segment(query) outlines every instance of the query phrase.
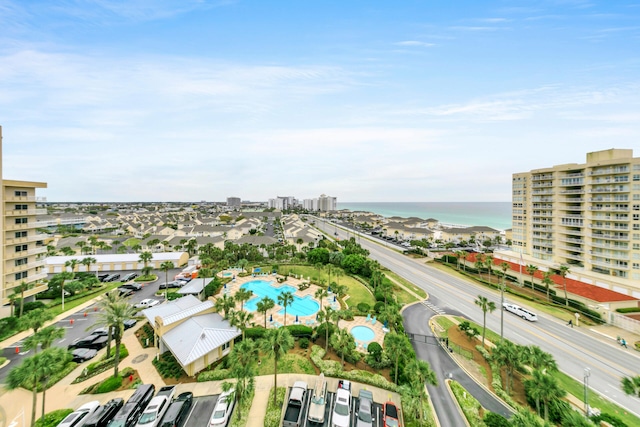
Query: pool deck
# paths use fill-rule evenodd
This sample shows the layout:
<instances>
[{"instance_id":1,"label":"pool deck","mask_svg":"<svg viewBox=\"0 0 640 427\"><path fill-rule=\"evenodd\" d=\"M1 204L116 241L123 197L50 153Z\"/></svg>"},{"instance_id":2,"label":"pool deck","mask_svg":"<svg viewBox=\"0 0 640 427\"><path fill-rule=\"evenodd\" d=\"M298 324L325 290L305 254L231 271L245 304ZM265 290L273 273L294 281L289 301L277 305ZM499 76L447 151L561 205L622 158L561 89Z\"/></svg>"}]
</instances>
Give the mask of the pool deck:
<instances>
[{"instance_id":1,"label":"pool deck","mask_svg":"<svg viewBox=\"0 0 640 427\"><path fill-rule=\"evenodd\" d=\"M376 320L375 324L372 324L372 319L367 320L367 317L361 316L356 316L353 321L341 320L338 323L339 328L346 328L350 332L353 327L360 326L365 326L371 329L374 333L374 339L368 342L364 342L356 340L357 350L361 352L366 352L366 346L372 342L376 342L383 346L383 344L385 333L383 330L383 324L379 321Z\"/></svg>"},{"instance_id":2,"label":"pool deck","mask_svg":"<svg viewBox=\"0 0 640 427\"><path fill-rule=\"evenodd\" d=\"M272 282L276 287L286 285L296 288L295 295L302 298L307 296L320 303L315 297L315 293L320 287L316 285L312 284L306 289L302 291L298 289L301 284L307 281L289 276L286 281L282 283L278 283L277 278L282 276L270 274L257 274L243 277L236 276L235 280L228 283L216 296L216 298L220 297L225 294L233 297L243 284L257 280L261 280ZM368 326L374 333L374 339L368 342L356 341L357 351L366 352L366 346L371 342L378 342L382 347L385 334L382 322L376 320L374 324L371 319L364 316L356 316L353 321L340 320L338 324L339 328L345 328L350 332L353 327L358 326ZM276 303L275 307L266 314L267 322L266 323L268 328L276 328L285 325L284 314L277 313L283 308ZM308 316L298 316L298 324L313 326L317 325L316 314ZM339 302L334 301L334 294L331 294L321 302L322 307L329 305L338 311L340 308ZM265 316L261 313L255 310L253 320L254 326L264 326L265 322ZM295 315L287 314L287 325L295 324ZM236 309L240 311L240 303L236 303ZM223 273L229 272L225 271L219 274L221 278ZM237 270L232 272L237 275ZM272 321L268 320L272 317Z\"/></svg>"},{"instance_id":3,"label":"pool deck","mask_svg":"<svg viewBox=\"0 0 640 427\"><path fill-rule=\"evenodd\" d=\"M243 277L238 277L226 284L226 288L223 288L216 296L216 298L220 297L225 294L233 297L243 284L257 280L262 280L271 282L277 287L287 285L296 288L295 295L302 298L308 296L320 304L314 295L319 286L313 285L302 291L298 289L300 285L307 281L289 276L286 281L282 283L278 283L277 278L282 276L270 274L257 274ZM267 313L267 328L280 327L285 324L284 314L277 313L283 308L276 302L275 307ZM298 316L298 324L310 326L316 325L316 314L306 316ZM256 326L264 326L265 316L261 313L255 310L253 322ZM333 302L333 294L322 302L323 307L329 304L339 309L339 302ZM287 314L287 325L295 324L295 315ZM240 310L241 305L238 302L235 309ZM222 274L229 271L218 273L221 278ZM268 321L272 315L272 322ZM237 272L232 273L237 274Z\"/></svg>"}]
</instances>

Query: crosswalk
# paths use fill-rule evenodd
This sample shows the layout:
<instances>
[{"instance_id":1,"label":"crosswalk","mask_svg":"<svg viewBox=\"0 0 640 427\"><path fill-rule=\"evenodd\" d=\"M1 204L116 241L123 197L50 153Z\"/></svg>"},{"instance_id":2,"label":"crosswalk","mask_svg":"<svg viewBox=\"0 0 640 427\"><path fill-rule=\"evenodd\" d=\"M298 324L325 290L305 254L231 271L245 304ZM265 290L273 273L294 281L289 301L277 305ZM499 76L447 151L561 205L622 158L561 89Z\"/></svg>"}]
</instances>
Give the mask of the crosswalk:
<instances>
[{"instance_id":1,"label":"crosswalk","mask_svg":"<svg viewBox=\"0 0 640 427\"><path fill-rule=\"evenodd\" d=\"M427 300L423 300L422 302L421 300L421 304L431 310L437 314L442 315L446 314L446 312L442 309L432 304Z\"/></svg>"}]
</instances>

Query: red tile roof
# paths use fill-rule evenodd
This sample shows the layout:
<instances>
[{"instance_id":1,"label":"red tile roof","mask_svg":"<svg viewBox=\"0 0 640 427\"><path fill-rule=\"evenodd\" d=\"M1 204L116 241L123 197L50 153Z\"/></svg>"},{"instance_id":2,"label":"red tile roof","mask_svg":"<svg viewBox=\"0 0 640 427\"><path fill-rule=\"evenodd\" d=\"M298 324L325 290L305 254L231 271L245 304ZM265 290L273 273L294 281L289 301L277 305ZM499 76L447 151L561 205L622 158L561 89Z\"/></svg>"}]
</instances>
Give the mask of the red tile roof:
<instances>
[{"instance_id":1,"label":"red tile roof","mask_svg":"<svg viewBox=\"0 0 640 427\"><path fill-rule=\"evenodd\" d=\"M598 302L609 302L630 301L639 300L637 298L607 289L572 279L566 277L566 282L567 292ZM498 266L504 262L510 265L510 270L520 273L520 268L519 264L495 258L493 260L494 265ZM551 278L561 291L564 291L563 283L563 278L559 275L553 274ZM477 253L470 253L466 258L467 262L475 263ZM543 276L543 272L539 270L534 273L535 278L542 280ZM522 266L522 273L530 278L530 275L526 273L525 266Z\"/></svg>"}]
</instances>

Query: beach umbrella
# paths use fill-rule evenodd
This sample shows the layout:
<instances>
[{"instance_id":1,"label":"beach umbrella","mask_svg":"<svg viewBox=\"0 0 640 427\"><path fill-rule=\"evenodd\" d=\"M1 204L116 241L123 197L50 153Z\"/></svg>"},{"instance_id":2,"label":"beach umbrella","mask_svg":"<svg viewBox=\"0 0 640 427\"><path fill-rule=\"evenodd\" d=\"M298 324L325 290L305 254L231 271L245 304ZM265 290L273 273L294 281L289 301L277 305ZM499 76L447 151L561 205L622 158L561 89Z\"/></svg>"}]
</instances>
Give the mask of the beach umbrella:
<instances>
[{"instance_id":1,"label":"beach umbrella","mask_svg":"<svg viewBox=\"0 0 640 427\"><path fill-rule=\"evenodd\" d=\"M334 297L333 301L336 302L336 295L334 295Z\"/></svg>"},{"instance_id":2,"label":"beach umbrella","mask_svg":"<svg viewBox=\"0 0 640 427\"><path fill-rule=\"evenodd\" d=\"M228 288L227 287L226 282L224 285L224 289Z\"/></svg>"},{"instance_id":3,"label":"beach umbrella","mask_svg":"<svg viewBox=\"0 0 640 427\"><path fill-rule=\"evenodd\" d=\"M385 320L384 324L384 328L388 328L388 321Z\"/></svg>"},{"instance_id":4,"label":"beach umbrella","mask_svg":"<svg viewBox=\"0 0 640 427\"><path fill-rule=\"evenodd\" d=\"M299 323L299 319L297 314L296 316L295 321L295 323Z\"/></svg>"},{"instance_id":5,"label":"beach umbrella","mask_svg":"<svg viewBox=\"0 0 640 427\"><path fill-rule=\"evenodd\" d=\"M330 284L327 291L329 293L331 293L331 289Z\"/></svg>"},{"instance_id":6,"label":"beach umbrella","mask_svg":"<svg viewBox=\"0 0 640 427\"><path fill-rule=\"evenodd\" d=\"M269 321L270 322L272 322L273 321L272 314L270 314Z\"/></svg>"}]
</instances>

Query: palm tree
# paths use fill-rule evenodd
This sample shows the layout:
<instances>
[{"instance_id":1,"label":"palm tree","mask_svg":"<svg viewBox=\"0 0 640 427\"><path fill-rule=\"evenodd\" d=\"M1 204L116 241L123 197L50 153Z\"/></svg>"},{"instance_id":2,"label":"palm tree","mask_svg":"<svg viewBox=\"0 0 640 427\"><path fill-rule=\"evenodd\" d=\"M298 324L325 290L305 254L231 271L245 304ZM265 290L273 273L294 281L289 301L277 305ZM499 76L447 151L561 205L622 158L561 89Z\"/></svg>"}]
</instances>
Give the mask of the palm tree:
<instances>
[{"instance_id":1,"label":"palm tree","mask_svg":"<svg viewBox=\"0 0 640 427\"><path fill-rule=\"evenodd\" d=\"M32 390L32 402L31 425L33 427L36 420L36 406L38 385L53 373L59 370L68 362L70 355L67 351L61 348L52 348L24 359L21 364L12 369L7 376L6 381L6 387L10 390L12 390L25 385ZM43 402L45 397L43 394Z\"/></svg>"},{"instance_id":2,"label":"palm tree","mask_svg":"<svg viewBox=\"0 0 640 427\"><path fill-rule=\"evenodd\" d=\"M217 298L214 304L214 309L218 312L222 312L224 319L229 319L229 313L235 306L235 302L233 298L225 294L221 297Z\"/></svg>"},{"instance_id":3,"label":"palm tree","mask_svg":"<svg viewBox=\"0 0 640 427\"><path fill-rule=\"evenodd\" d=\"M323 306L323 299L328 296L328 291L325 289L320 287L320 288L317 289L314 295L316 299L318 299L320 302L320 311L322 310Z\"/></svg>"},{"instance_id":4,"label":"palm tree","mask_svg":"<svg viewBox=\"0 0 640 427\"><path fill-rule=\"evenodd\" d=\"M43 352L41 353L42 361L39 372L40 380L42 383L41 421L44 422L46 397L46 391L49 385L48 382L52 375L62 370L67 364L71 358L68 352L61 348L45 348L43 345ZM56 328L62 330L64 334L63 328Z\"/></svg>"},{"instance_id":5,"label":"palm tree","mask_svg":"<svg viewBox=\"0 0 640 427\"><path fill-rule=\"evenodd\" d=\"M103 298L98 301L98 308L100 313L106 310L108 306L121 302L125 300L117 289L114 289L109 292L107 292ZM90 327L103 327L107 328L108 334L107 344L106 349L106 358L109 358L111 354L111 343L113 336L113 329L110 323L111 318L105 317L98 317L95 324Z\"/></svg>"},{"instance_id":6,"label":"palm tree","mask_svg":"<svg viewBox=\"0 0 640 427\"><path fill-rule=\"evenodd\" d=\"M137 309L125 300L116 300L113 302L105 304L104 309L98 313L98 323L105 325L109 325L108 327L113 329L113 336L115 340L114 371L114 378L118 376L118 369L120 358L120 352L122 337L124 330L124 322L133 319L137 317Z\"/></svg>"},{"instance_id":7,"label":"palm tree","mask_svg":"<svg viewBox=\"0 0 640 427\"><path fill-rule=\"evenodd\" d=\"M253 294L254 293L250 290L245 288L241 288L236 292L235 296L235 300L241 303L241 311L244 311L244 302L245 302L252 298Z\"/></svg>"},{"instance_id":8,"label":"palm tree","mask_svg":"<svg viewBox=\"0 0 640 427\"><path fill-rule=\"evenodd\" d=\"M354 350L356 346L354 337L345 329L339 329L336 333L332 335L331 340L331 344L335 351L341 355L341 366L345 365L344 364L344 358L345 354L349 354Z\"/></svg>"},{"instance_id":9,"label":"palm tree","mask_svg":"<svg viewBox=\"0 0 640 427\"><path fill-rule=\"evenodd\" d=\"M87 243L84 241L79 241L75 243L75 246L79 247L81 251L81 254L83 254L85 250L86 246L87 248Z\"/></svg>"},{"instance_id":10,"label":"palm tree","mask_svg":"<svg viewBox=\"0 0 640 427\"><path fill-rule=\"evenodd\" d=\"M332 320L338 320L338 314L332 307L328 306L319 312L317 316L320 323L324 322L325 326L325 354L328 350L329 337L329 333L330 325Z\"/></svg>"},{"instance_id":11,"label":"palm tree","mask_svg":"<svg viewBox=\"0 0 640 427\"><path fill-rule=\"evenodd\" d=\"M294 345L294 340L287 328L277 328L268 330L260 344L260 348L267 357L273 357L274 361L274 390L277 390L277 382L278 360L288 352ZM277 393L274 393L274 405L276 405L276 397Z\"/></svg>"},{"instance_id":12,"label":"palm tree","mask_svg":"<svg viewBox=\"0 0 640 427\"><path fill-rule=\"evenodd\" d=\"M34 349L34 353L37 353L37 348L39 344L42 350L49 348L56 339L62 339L66 332L64 328L58 327L54 325L50 325L39 330L25 339L24 344L25 349Z\"/></svg>"},{"instance_id":13,"label":"palm tree","mask_svg":"<svg viewBox=\"0 0 640 427\"><path fill-rule=\"evenodd\" d=\"M20 318L20 323L24 329L32 329L35 335L39 329L43 327L46 322L52 320L55 316L49 311L47 311L43 308L39 308L30 311Z\"/></svg>"},{"instance_id":14,"label":"palm tree","mask_svg":"<svg viewBox=\"0 0 640 427\"><path fill-rule=\"evenodd\" d=\"M455 255L457 259L457 270L460 270L460 260L462 257L462 250L461 252L460 250L455 252Z\"/></svg>"},{"instance_id":15,"label":"palm tree","mask_svg":"<svg viewBox=\"0 0 640 427\"><path fill-rule=\"evenodd\" d=\"M434 371L430 367L429 363L425 361L418 359L414 359L406 365L405 370L410 373L407 375L411 380L413 382L423 387L427 383L436 386L438 382Z\"/></svg>"},{"instance_id":16,"label":"palm tree","mask_svg":"<svg viewBox=\"0 0 640 427\"><path fill-rule=\"evenodd\" d=\"M72 260L67 260L65 263L65 267L70 267L70 271L72 274L72 280L75 276L75 271L76 267L79 263L79 260L77 259L70 259Z\"/></svg>"},{"instance_id":17,"label":"palm tree","mask_svg":"<svg viewBox=\"0 0 640 427\"><path fill-rule=\"evenodd\" d=\"M621 381L621 385L623 390L625 394L640 397L640 375L633 377L624 377Z\"/></svg>"},{"instance_id":18,"label":"palm tree","mask_svg":"<svg viewBox=\"0 0 640 427\"><path fill-rule=\"evenodd\" d=\"M287 310L287 306L289 306L294 300L293 293L289 291L285 292L284 292L277 297L278 304L284 307L284 326L286 326Z\"/></svg>"},{"instance_id":19,"label":"palm tree","mask_svg":"<svg viewBox=\"0 0 640 427\"><path fill-rule=\"evenodd\" d=\"M527 274L531 275L531 289L534 290L534 276L537 271L538 271L538 267L534 265L530 264L531 265L527 265L525 269L527 273Z\"/></svg>"},{"instance_id":20,"label":"palm tree","mask_svg":"<svg viewBox=\"0 0 640 427\"><path fill-rule=\"evenodd\" d=\"M493 301L489 301L486 297L479 295L477 299L475 300L475 304L479 306L483 312L483 324L482 343L483 347L485 346L486 324L486 316L487 312L491 313L496 310L496 306Z\"/></svg>"},{"instance_id":21,"label":"palm tree","mask_svg":"<svg viewBox=\"0 0 640 427\"><path fill-rule=\"evenodd\" d=\"M484 255L479 253L476 256L476 260L474 264L476 269L477 269L481 279L482 279L482 275L481 270L484 266Z\"/></svg>"},{"instance_id":22,"label":"palm tree","mask_svg":"<svg viewBox=\"0 0 640 427\"><path fill-rule=\"evenodd\" d=\"M234 389L233 395L241 407L246 404L251 392L255 385L256 364L259 359L259 351L255 341L248 339L236 344L231 352L229 359L230 361L230 373L232 377L236 378L236 383L233 385L227 382L223 383L223 391L228 391L232 386ZM238 418L240 420L242 410L237 410Z\"/></svg>"},{"instance_id":23,"label":"palm tree","mask_svg":"<svg viewBox=\"0 0 640 427\"><path fill-rule=\"evenodd\" d=\"M569 272L570 274L570 270L569 267L565 265L561 265L559 268L559 274L563 279L563 284L565 300L565 305L568 306L568 299L566 281L566 277Z\"/></svg>"},{"instance_id":24,"label":"palm tree","mask_svg":"<svg viewBox=\"0 0 640 427\"><path fill-rule=\"evenodd\" d=\"M561 388L556 378L550 375L546 375L539 370L534 371L531 379L526 381L526 385L529 390L531 397L535 399L538 413L540 415L540 402L542 402L544 409L544 420L548 421L548 411L549 403L555 400L558 400L565 396L566 392Z\"/></svg>"},{"instance_id":25,"label":"palm tree","mask_svg":"<svg viewBox=\"0 0 640 427\"><path fill-rule=\"evenodd\" d=\"M190 239L185 245L185 249L186 249L189 255L189 256L193 256L193 255L196 251L198 245L196 239Z\"/></svg>"},{"instance_id":26,"label":"palm tree","mask_svg":"<svg viewBox=\"0 0 640 427\"><path fill-rule=\"evenodd\" d=\"M93 254L96 254L97 252L96 247L99 246L98 237L96 236L90 236L88 239L91 246L92 246L93 250Z\"/></svg>"},{"instance_id":27,"label":"palm tree","mask_svg":"<svg viewBox=\"0 0 640 427\"><path fill-rule=\"evenodd\" d=\"M539 370L545 373L558 371L557 363L552 355L544 351L539 347L535 345L531 345L524 347L522 354L522 362L530 366L534 370Z\"/></svg>"},{"instance_id":28,"label":"palm tree","mask_svg":"<svg viewBox=\"0 0 640 427\"><path fill-rule=\"evenodd\" d=\"M262 313L264 316L264 324L265 330L267 327L267 319L266 315L268 311L274 308L275 304L274 300L267 296L265 296L259 301L258 302L256 306L257 307L257 311Z\"/></svg>"},{"instance_id":29,"label":"palm tree","mask_svg":"<svg viewBox=\"0 0 640 427\"><path fill-rule=\"evenodd\" d=\"M238 260L237 265L241 268L243 272L245 271L245 267L249 264L249 261L247 259L241 258L243 259Z\"/></svg>"},{"instance_id":30,"label":"palm tree","mask_svg":"<svg viewBox=\"0 0 640 427\"><path fill-rule=\"evenodd\" d=\"M144 266L143 270L146 270L148 266L149 260L150 262L153 258L153 254L152 253L148 251L145 251L140 254L139 255L139 261L142 262L143 262Z\"/></svg>"},{"instance_id":31,"label":"palm tree","mask_svg":"<svg viewBox=\"0 0 640 427\"><path fill-rule=\"evenodd\" d=\"M408 347L407 342L405 337L396 333L389 333L385 336L384 343L384 348L388 355L393 356L395 367L395 383L398 384L398 370L400 358L402 356L405 354Z\"/></svg>"},{"instance_id":32,"label":"palm tree","mask_svg":"<svg viewBox=\"0 0 640 427\"><path fill-rule=\"evenodd\" d=\"M493 256L491 255L486 255L484 261L486 266L488 270L489 278L489 282L491 282L491 276L493 264Z\"/></svg>"},{"instance_id":33,"label":"palm tree","mask_svg":"<svg viewBox=\"0 0 640 427\"><path fill-rule=\"evenodd\" d=\"M506 384L505 388L508 395L512 387L512 380L513 372L521 366L521 356L519 347L509 340L502 339L496 344L491 356L492 360L500 367L504 367L507 375Z\"/></svg>"},{"instance_id":34,"label":"palm tree","mask_svg":"<svg viewBox=\"0 0 640 427\"><path fill-rule=\"evenodd\" d=\"M233 309L230 313L230 324L236 327L242 331L242 337L243 341L245 337L245 331L249 322L253 319L254 315L253 313L242 311L233 311Z\"/></svg>"},{"instance_id":35,"label":"palm tree","mask_svg":"<svg viewBox=\"0 0 640 427\"><path fill-rule=\"evenodd\" d=\"M174 269L175 267L174 263L171 261L165 261L160 264L160 268L165 274L165 283L168 283L168 271ZM167 299L167 290L168 286L165 286L165 299Z\"/></svg>"},{"instance_id":36,"label":"palm tree","mask_svg":"<svg viewBox=\"0 0 640 427\"><path fill-rule=\"evenodd\" d=\"M24 295L25 291L29 290L33 285L24 281L22 281L19 285L14 288L14 292L19 293L20 293L20 306L19 317L22 317L23 313L24 303Z\"/></svg>"},{"instance_id":37,"label":"palm tree","mask_svg":"<svg viewBox=\"0 0 640 427\"><path fill-rule=\"evenodd\" d=\"M85 265L87 268L87 272L90 272L90 266L97 263L97 261L95 258L91 257L86 257L81 260L80 259L80 264ZM96 278L97 276L97 269L96 271Z\"/></svg>"},{"instance_id":38,"label":"palm tree","mask_svg":"<svg viewBox=\"0 0 640 427\"><path fill-rule=\"evenodd\" d=\"M546 290L546 294L547 300L548 302L550 299L550 285L551 285L555 284L551 277L552 273L550 271L546 271L548 272L545 272L543 277L542 282L545 286Z\"/></svg>"}]
</instances>

